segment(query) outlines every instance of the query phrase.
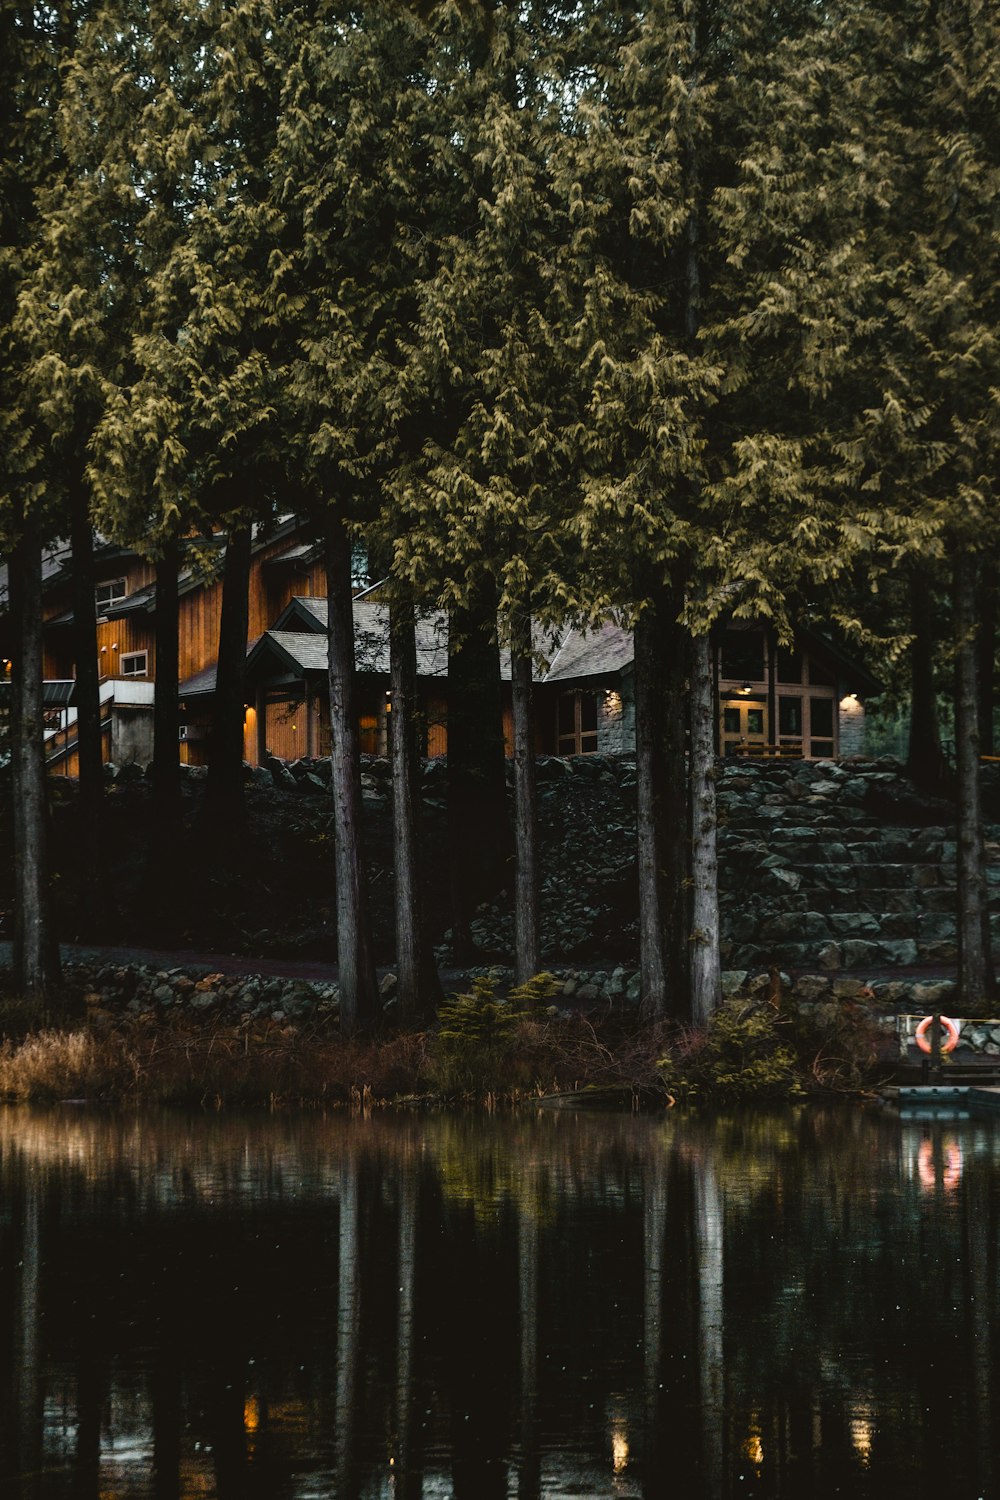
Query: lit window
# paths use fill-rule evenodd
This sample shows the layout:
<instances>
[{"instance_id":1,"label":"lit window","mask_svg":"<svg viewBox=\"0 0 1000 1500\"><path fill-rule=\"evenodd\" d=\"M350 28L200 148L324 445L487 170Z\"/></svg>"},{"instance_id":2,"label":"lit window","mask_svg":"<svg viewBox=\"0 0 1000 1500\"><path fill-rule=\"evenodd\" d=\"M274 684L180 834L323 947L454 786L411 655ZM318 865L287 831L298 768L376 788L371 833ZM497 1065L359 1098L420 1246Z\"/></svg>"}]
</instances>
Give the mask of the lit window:
<instances>
[{"instance_id":1,"label":"lit window","mask_svg":"<svg viewBox=\"0 0 1000 1500\"><path fill-rule=\"evenodd\" d=\"M148 671L148 655L146 651L124 654L120 661L121 674L126 677L133 677L146 676Z\"/></svg>"}]
</instances>

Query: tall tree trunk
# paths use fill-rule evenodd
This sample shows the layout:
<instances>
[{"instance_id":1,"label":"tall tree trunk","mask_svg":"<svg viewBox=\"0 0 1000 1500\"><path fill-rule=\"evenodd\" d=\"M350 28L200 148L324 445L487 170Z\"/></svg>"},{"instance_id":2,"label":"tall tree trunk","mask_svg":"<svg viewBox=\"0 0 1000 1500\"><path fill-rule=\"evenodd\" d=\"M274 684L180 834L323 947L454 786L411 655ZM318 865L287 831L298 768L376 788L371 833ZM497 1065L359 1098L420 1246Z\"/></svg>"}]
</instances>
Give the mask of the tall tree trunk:
<instances>
[{"instance_id":1,"label":"tall tree trunk","mask_svg":"<svg viewBox=\"0 0 1000 1500\"><path fill-rule=\"evenodd\" d=\"M995 995L995 985L990 938L979 771L979 737L977 720L975 559L964 546L959 552L954 565L954 615L956 646L955 710L957 798L958 996L969 1014Z\"/></svg>"},{"instance_id":2,"label":"tall tree trunk","mask_svg":"<svg viewBox=\"0 0 1000 1500\"><path fill-rule=\"evenodd\" d=\"M59 961L51 913L48 858L46 784L43 714L42 588L42 549L36 521L29 517L10 561L10 576L17 579L14 591L16 645L13 666L13 694L16 704L17 736L12 745L12 764L14 768L16 893L18 913L18 965L15 976L21 991L43 1017L52 1003L59 977Z\"/></svg>"},{"instance_id":3,"label":"tall tree trunk","mask_svg":"<svg viewBox=\"0 0 1000 1500\"><path fill-rule=\"evenodd\" d=\"M96 580L89 494L81 455L76 461L69 488L70 532L72 556L72 592L76 686L74 692L77 714L77 748L79 768L80 849L86 852L84 866L85 876L80 883L80 909L84 927L92 940L100 938L107 919L109 882L104 854L101 822L104 787L97 631Z\"/></svg>"},{"instance_id":4,"label":"tall tree trunk","mask_svg":"<svg viewBox=\"0 0 1000 1500\"><path fill-rule=\"evenodd\" d=\"M418 1337L417 1301L417 1268L421 1179L419 1160L407 1153L400 1160L398 1170L398 1306L396 1343L397 1363L396 1407L397 1463L394 1494L397 1500L420 1500L423 1487L419 1465L416 1393Z\"/></svg>"},{"instance_id":5,"label":"tall tree trunk","mask_svg":"<svg viewBox=\"0 0 1000 1500\"><path fill-rule=\"evenodd\" d=\"M69 496L73 586L72 593L74 628L79 786L86 841L95 852L99 846L98 830L104 789L97 637L96 580L89 494L81 460L72 477Z\"/></svg>"},{"instance_id":6,"label":"tall tree trunk","mask_svg":"<svg viewBox=\"0 0 1000 1500\"><path fill-rule=\"evenodd\" d=\"M156 566L154 721L153 796L156 822L168 836L175 826L180 790L178 735L179 649L179 610L178 577L180 546L176 536L166 541Z\"/></svg>"},{"instance_id":7,"label":"tall tree trunk","mask_svg":"<svg viewBox=\"0 0 1000 1500\"><path fill-rule=\"evenodd\" d=\"M416 638L412 605L394 601L390 611L390 666L391 712L390 753L392 767L395 900L396 963L401 1018L407 1022L432 1010L440 997L440 987L426 923L422 874L419 777L420 767L418 731L420 708L417 689Z\"/></svg>"},{"instance_id":8,"label":"tall tree trunk","mask_svg":"<svg viewBox=\"0 0 1000 1500\"><path fill-rule=\"evenodd\" d=\"M358 1150L354 1148L342 1160L340 1171L339 1215L338 1293L336 1343L335 1429L336 1433L336 1495L346 1500L355 1500L359 1493L357 1444L359 1416L362 1304L362 1257L364 1251L360 1194Z\"/></svg>"},{"instance_id":9,"label":"tall tree trunk","mask_svg":"<svg viewBox=\"0 0 1000 1500\"><path fill-rule=\"evenodd\" d=\"M692 1018L696 1025L705 1025L721 1002L720 926L718 892L717 823L715 786L714 728L712 656L709 638L707 634L693 638L691 654L691 720L692 883L691 981Z\"/></svg>"},{"instance_id":10,"label":"tall tree trunk","mask_svg":"<svg viewBox=\"0 0 1000 1500\"><path fill-rule=\"evenodd\" d=\"M913 638L910 650L911 704L910 732L907 765L908 774L920 785L932 786L941 780L943 768L939 719L933 671L933 648L934 644L933 605L928 569L914 566L909 576L911 633Z\"/></svg>"},{"instance_id":11,"label":"tall tree trunk","mask_svg":"<svg viewBox=\"0 0 1000 1500\"><path fill-rule=\"evenodd\" d=\"M206 803L219 827L237 828L241 825L244 812L244 792L243 777L245 709L244 685L249 613L249 584L252 544L251 528L241 524L230 531L225 556L217 670L211 733L211 748Z\"/></svg>"},{"instance_id":12,"label":"tall tree trunk","mask_svg":"<svg viewBox=\"0 0 1000 1500\"><path fill-rule=\"evenodd\" d=\"M680 1020L689 1018L690 968L690 860L691 840L690 791L687 746L687 715L690 635L676 620L683 602L683 584L677 577L659 600L658 611L662 677L660 723L660 855L668 1012Z\"/></svg>"},{"instance_id":13,"label":"tall tree trunk","mask_svg":"<svg viewBox=\"0 0 1000 1500\"><path fill-rule=\"evenodd\" d=\"M664 900L660 864L662 817L662 742L661 725L663 709L661 636L656 608L650 605L639 618L634 628L634 670L637 800L637 854L641 1001L643 1015L650 1019L663 1018L667 1009Z\"/></svg>"},{"instance_id":14,"label":"tall tree trunk","mask_svg":"<svg viewBox=\"0 0 1000 1500\"><path fill-rule=\"evenodd\" d=\"M698 1274L698 1364L701 1387L703 1494L715 1496L723 1494L726 1450L725 1355L725 1258L725 1203L718 1179L713 1148L715 1142L709 1140L703 1158L694 1164L695 1222Z\"/></svg>"},{"instance_id":15,"label":"tall tree trunk","mask_svg":"<svg viewBox=\"0 0 1000 1500\"><path fill-rule=\"evenodd\" d=\"M512 622L511 641L511 676L512 680L515 858L514 923L514 980L522 985L540 972L538 839L537 834L537 791L533 707L533 670L530 611L526 609L523 615Z\"/></svg>"},{"instance_id":16,"label":"tall tree trunk","mask_svg":"<svg viewBox=\"0 0 1000 1500\"><path fill-rule=\"evenodd\" d=\"M347 1036L371 1028L377 1012L377 985L364 887L361 817L362 811L358 719L355 704L355 668L350 536L341 518L332 513L327 529L326 550L328 613L328 647L332 778L341 1030Z\"/></svg>"},{"instance_id":17,"label":"tall tree trunk","mask_svg":"<svg viewBox=\"0 0 1000 1500\"><path fill-rule=\"evenodd\" d=\"M11 822L12 881L14 896L11 918L12 958L12 971L15 977L21 975L23 963L23 935L21 881L19 853L25 841L24 801L21 788L21 758L17 750L21 742L21 695L19 685L18 662L21 656L21 624L23 613L21 566L16 546L9 559L8 576L10 647L9 731L11 796L10 800Z\"/></svg>"},{"instance_id":18,"label":"tall tree trunk","mask_svg":"<svg viewBox=\"0 0 1000 1500\"><path fill-rule=\"evenodd\" d=\"M979 603L979 622L977 640L977 654L980 748L980 754L992 756L995 752L994 719L996 676L996 655L998 616L998 578L996 564L991 560L984 567L981 580Z\"/></svg>"},{"instance_id":19,"label":"tall tree trunk","mask_svg":"<svg viewBox=\"0 0 1000 1500\"><path fill-rule=\"evenodd\" d=\"M492 591L487 591L468 609L452 611L449 632L449 686L447 763L449 864L454 958L461 964L475 957L470 928L475 907L498 891L509 874L510 840L506 806L505 751L501 708L499 650L496 635L496 600Z\"/></svg>"}]
</instances>

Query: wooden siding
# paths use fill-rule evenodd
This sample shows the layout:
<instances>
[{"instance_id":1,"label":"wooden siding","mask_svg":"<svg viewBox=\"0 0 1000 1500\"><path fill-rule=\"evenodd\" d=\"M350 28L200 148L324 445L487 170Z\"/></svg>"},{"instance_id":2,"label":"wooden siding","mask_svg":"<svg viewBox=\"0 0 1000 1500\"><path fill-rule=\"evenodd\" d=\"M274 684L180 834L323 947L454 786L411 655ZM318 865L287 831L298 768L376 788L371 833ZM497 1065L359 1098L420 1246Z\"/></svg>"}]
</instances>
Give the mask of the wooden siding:
<instances>
[{"instance_id":1,"label":"wooden siding","mask_svg":"<svg viewBox=\"0 0 1000 1500\"><path fill-rule=\"evenodd\" d=\"M145 616L115 620L98 616L97 641L101 676L120 676L117 663L121 655L140 650L149 651L148 676L152 680L154 669L152 619ZM75 646L73 628L69 624L44 631L43 673L46 678L67 678L75 675ZM122 577L126 579L126 593L130 596L155 580L155 566L139 557L123 557L106 563L99 561L96 572L97 584ZM47 622L66 614L72 609L71 586L66 583L45 596L43 618Z\"/></svg>"}]
</instances>

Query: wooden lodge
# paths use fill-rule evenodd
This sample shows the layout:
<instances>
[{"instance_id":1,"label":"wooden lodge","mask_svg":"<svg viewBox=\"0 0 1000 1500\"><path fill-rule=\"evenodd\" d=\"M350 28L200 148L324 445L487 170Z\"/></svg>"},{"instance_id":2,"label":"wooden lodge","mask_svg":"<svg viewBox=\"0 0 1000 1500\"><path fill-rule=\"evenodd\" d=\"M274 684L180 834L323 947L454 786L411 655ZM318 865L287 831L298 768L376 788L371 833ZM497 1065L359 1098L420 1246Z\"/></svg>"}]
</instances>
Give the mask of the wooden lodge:
<instances>
[{"instance_id":1,"label":"wooden lodge","mask_svg":"<svg viewBox=\"0 0 1000 1500\"><path fill-rule=\"evenodd\" d=\"M880 690L873 676L817 633L802 629L789 650L779 646L773 631L751 622L721 628L715 635L718 747L720 755L817 759L848 757L863 752L864 698ZM325 570L320 551L291 518L255 542L251 567L244 737L246 761L257 765L271 755L286 761L329 754ZM561 755L630 751L635 746L632 634L610 620L594 631L567 630L557 639L537 642L547 665L537 672L535 698L538 752ZM151 760L156 594L152 565L128 549L98 544L97 603L104 756L117 763ZM220 568L212 569L211 548L222 551L221 539L180 574L178 744L181 761L200 765L208 760L222 591ZM75 647L69 549L54 549L45 561L44 604L47 754L52 771L76 775ZM354 605L362 752L385 755L391 731L387 608L374 592L359 589ZM448 649L446 616L432 611L418 620L417 647L423 754L436 757L447 750ZM509 662L501 655L502 701L508 747L512 738Z\"/></svg>"}]
</instances>

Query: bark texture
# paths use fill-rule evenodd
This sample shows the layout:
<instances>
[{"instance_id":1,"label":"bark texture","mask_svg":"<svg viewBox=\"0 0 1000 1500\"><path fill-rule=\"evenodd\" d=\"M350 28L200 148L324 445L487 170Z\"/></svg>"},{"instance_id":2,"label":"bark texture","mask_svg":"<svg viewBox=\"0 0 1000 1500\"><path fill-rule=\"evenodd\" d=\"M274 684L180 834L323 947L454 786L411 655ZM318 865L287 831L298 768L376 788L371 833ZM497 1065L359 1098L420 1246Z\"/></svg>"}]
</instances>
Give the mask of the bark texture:
<instances>
[{"instance_id":1,"label":"bark texture","mask_svg":"<svg viewBox=\"0 0 1000 1500\"><path fill-rule=\"evenodd\" d=\"M29 517L10 561L15 629L15 652L12 665L15 734L12 745L16 921L15 981L24 997L34 1005L40 1017L49 1014L59 980L59 962L51 911L48 858L46 780L43 721L42 550L37 525Z\"/></svg>"},{"instance_id":2,"label":"bark texture","mask_svg":"<svg viewBox=\"0 0 1000 1500\"><path fill-rule=\"evenodd\" d=\"M249 612L249 585L251 558L251 531L249 526L237 526L230 531L225 556L216 685L211 735L211 749L206 804L217 821L237 828L241 823L244 810L243 768L245 703L244 683Z\"/></svg>"},{"instance_id":3,"label":"bark texture","mask_svg":"<svg viewBox=\"0 0 1000 1500\"><path fill-rule=\"evenodd\" d=\"M73 475L69 490L70 521L73 579L72 584L73 626L76 686L74 694L77 712L77 733L79 768L79 790L85 828L84 836L92 849L99 849L98 827L104 788L97 637L96 581L93 538L89 502L89 490L80 465Z\"/></svg>"},{"instance_id":4,"label":"bark texture","mask_svg":"<svg viewBox=\"0 0 1000 1500\"><path fill-rule=\"evenodd\" d=\"M154 722L153 795L158 823L167 831L173 825L180 795L178 720L179 659L178 646L179 617L178 574L180 548L176 538L171 538L165 545L156 567Z\"/></svg>"},{"instance_id":5,"label":"bark texture","mask_svg":"<svg viewBox=\"0 0 1000 1500\"><path fill-rule=\"evenodd\" d=\"M911 714L907 767L908 774L920 785L930 787L939 783L944 772L937 701L934 680L934 614L930 580L926 569L916 566L911 572L909 581L910 597L910 621L913 640L910 648Z\"/></svg>"},{"instance_id":6,"label":"bark texture","mask_svg":"<svg viewBox=\"0 0 1000 1500\"><path fill-rule=\"evenodd\" d=\"M694 1024L704 1026L721 1003L720 925L718 893L717 822L715 783L714 729L712 660L709 637L705 635L694 638L691 651L691 752L692 849L691 864L692 907L691 922L691 1011Z\"/></svg>"},{"instance_id":7,"label":"bark texture","mask_svg":"<svg viewBox=\"0 0 1000 1500\"><path fill-rule=\"evenodd\" d=\"M538 839L537 834L537 791L533 712L533 668L530 633L530 616L515 622L511 645L514 770L515 881L514 898L514 976L516 984L523 984L540 972Z\"/></svg>"},{"instance_id":8,"label":"bark texture","mask_svg":"<svg viewBox=\"0 0 1000 1500\"><path fill-rule=\"evenodd\" d=\"M641 992L643 1014L650 1019L662 1018L667 1012L667 974L665 940L665 914L660 867L661 829L662 753L661 716L663 709L662 678L662 657L656 610L650 606L641 615L634 629L634 677L636 732L637 816L637 856Z\"/></svg>"},{"instance_id":9,"label":"bark texture","mask_svg":"<svg viewBox=\"0 0 1000 1500\"><path fill-rule=\"evenodd\" d=\"M505 752L501 706L499 649L496 636L496 599L486 588L472 607L452 612L449 631L448 783L449 867L454 958L460 964L475 959L470 927L475 908L501 888L509 875L510 837L506 806Z\"/></svg>"},{"instance_id":10,"label":"bark texture","mask_svg":"<svg viewBox=\"0 0 1000 1500\"><path fill-rule=\"evenodd\" d=\"M334 843L341 1029L348 1036L370 1029L377 1012L377 987L365 893L361 836L361 799L358 719L355 704L355 670L350 537L341 519L333 515L327 528L326 547L329 681Z\"/></svg>"},{"instance_id":11,"label":"bark texture","mask_svg":"<svg viewBox=\"0 0 1000 1500\"><path fill-rule=\"evenodd\" d=\"M996 644L998 620L998 577L995 565L989 564L983 568L979 594L979 624L977 640L977 655L980 749L980 754L992 756L995 752L994 713L996 678Z\"/></svg>"},{"instance_id":12,"label":"bark texture","mask_svg":"<svg viewBox=\"0 0 1000 1500\"><path fill-rule=\"evenodd\" d=\"M391 606L390 633L390 676L391 698L390 744L393 796L396 966L401 1017L405 1022L432 1011L440 997L440 986L427 927L423 889L419 783L420 767L420 706L417 689L416 639L413 607L396 601Z\"/></svg>"},{"instance_id":13,"label":"bark texture","mask_svg":"<svg viewBox=\"0 0 1000 1500\"><path fill-rule=\"evenodd\" d=\"M691 816L688 759L687 713L690 635L676 622L682 601L682 591L677 587L667 590L659 605L662 664L662 695L664 704L659 729L661 747L660 834L660 855L668 1013L685 1021L689 1015L690 967L689 961Z\"/></svg>"},{"instance_id":14,"label":"bark texture","mask_svg":"<svg viewBox=\"0 0 1000 1500\"><path fill-rule=\"evenodd\" d=\"M953 600L956 644L955 693L956 766L958 986L964 1014L976 1012L975 1008L996 995L989 926L979 768L979 744L976 657L976 579L974 558L963 548L954 565Z\"/></svg>"}]
</instances>

